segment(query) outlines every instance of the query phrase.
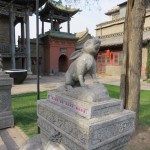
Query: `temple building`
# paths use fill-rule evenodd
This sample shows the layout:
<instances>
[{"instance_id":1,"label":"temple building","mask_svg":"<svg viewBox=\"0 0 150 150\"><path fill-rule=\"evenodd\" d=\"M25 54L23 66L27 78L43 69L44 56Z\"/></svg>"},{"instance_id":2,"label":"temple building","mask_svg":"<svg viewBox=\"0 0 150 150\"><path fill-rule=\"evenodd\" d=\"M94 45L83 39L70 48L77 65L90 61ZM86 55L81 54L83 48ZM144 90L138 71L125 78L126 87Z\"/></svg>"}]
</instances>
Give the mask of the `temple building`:
<instances>
[{"instance_id":1,"label":"temple building","mask_svg":"<svg viewBox=\"0 0 150 150\"><path fill-rule=\"evenodd\" d=\"M110 21L107 21L96 25L96 36L100 38L101 40L101 49L98 55L97 60L97 72L100 73L104 73L110 75L120 75L121 71L121 66L123 57L123 53L122 49L123 45L123 35L125 18L127 2L124 2L113 8L104 14L110 16ZM147 59L147 45L150 40L150 8L148 4L147 6L143 35L143 40L142 59L142 67L141 69L143 78L145 75L145 71Z\"/></svg>"},{"instance_id":2,"label":"temple building","mask_svg":"<svg viewBox=\"0 0 150 150\"><path fill-rule=\"evenodd\" d=\"M36 10L36 0L13 0L15 1L7 0L0 0L0 53L3 58L3 65L4 70L9 69L27 69L28 73L37 74L36 45L36 39L30 39L30 25L29 18ZM78 39L75 34L70 33L70 23L72 16L76 14L80 10L66 6L63 6L61 0L39 0L39 16L42 23L42 33L39 37L39 54L40 74L55 74L59 72L65 72L70 64L69 57L76 47L76 43ZM15 26L20 23L21 36L15 39ZM61 23L67 22L67 27L66 32L61 32ZM45 22L49 23L51 27L50 27L49 31L44 32L44 26ZM18 40L18 43L14 43L17 41Z\"/></svg>"},{"instance_id":3,"label":"temple building","mask_svg":"<svg viewBox=\"0 0 150 150\"><path fill-rule=\"evenodd\" d=\"M29 16L33 16L31 15L35 12L36 6L36 0L0 0L0 53L2 56L4 69L15 69L19 68L20 69L22 68L27 69L28 73L31 73L31 58L30 39ZM21 29L20 45L18 46L16 45L15 41L15 26L19 23L20 23ZM39 8L40 7L48 0L40 0L39 4Z\"/></svg>"},{"instance_id":4,"label":"temple building","mask_svg":"<svg viewBox=\"0 0 150 150\"><path fill-rule=\"evenodd\" d=\"M45 6L39 13L40 19L42 22L42 33L40 36L40 41L42 42L43 48L43 55L41 59L43 59L43 68L42 72L44 72L44 74L55 74L59 72L66 72L71 62L69 59L69 57L73 51L75 51L77 39L75 35L75 34L70 33L70 25L71 17L76 14L79 10L80 9L70 8L72 7L63 6L61 1L48 0L45 5ZM51 24L51 28L48 32L44 32L44 23L47 22ZM67 22L67 32L61 32L61 27L60 25L65 22Z\"/></svg>"},{"instance_id":5,"label":"temple building","mask_svg":"<svg viewBox=\"0 0 150 150\"><path fill-rule=\"evenodd\" d=\"M65 6L64 7L61 1L61 0L57 1L53 0L47 0L43 7L40 9L39 13L39 17L42 23L42 32L39 36L39 64L40 74L43 75L47 75L56 74L60 72L66 72L71 62L69 59L69 57L74 50L75 52L76 45L78 38L75 34L70 33L70 25L71 17L81 10L73 8ZM31 53L31 69L33 74L37 74L37 68L36 49L36 39L34 38L35 39L30 39ZM67 23L67 25L66 32L62 32L61 29L61 24L63 23ZM49 31L44 31L44 27L45 23L49 23L50 27ZM17 40L19 41L19 46L21 43L21 37Z\"/></svg>"}]
</instances>

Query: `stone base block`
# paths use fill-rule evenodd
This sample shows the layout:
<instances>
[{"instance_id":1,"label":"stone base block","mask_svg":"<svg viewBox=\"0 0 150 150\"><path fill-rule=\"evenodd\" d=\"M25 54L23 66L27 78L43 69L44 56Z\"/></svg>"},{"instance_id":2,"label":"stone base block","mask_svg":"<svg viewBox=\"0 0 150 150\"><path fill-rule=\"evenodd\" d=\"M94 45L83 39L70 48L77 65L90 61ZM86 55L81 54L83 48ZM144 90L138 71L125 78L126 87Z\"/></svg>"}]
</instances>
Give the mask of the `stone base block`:
<instances>
[{"instance_id":1,"label":"stone base block","mask_svg":"<svg viewBox=\"0 0 150 150\"><path fill-rule=\"evenodd\" d=\"M3 86L1 87L6 86L8 86L6 85L12 86L13 82L13 79L8 76L10 75L3 73L5 72L0 72L0 86Z\"/></svg>"},{"instance_id":2,"label":"stone base block","mask_svg":"<svg viewBox=\"0 0 150 150\"><path fill-rule=\"evenodd\" d=\"M110 99L107 89L104 86L104 85L98 82L97 83L91 84L89 84L84 87L74 87L74 88L70 86L63 86L57 89L58 90L56 91L61 93L61 95L66 95L71 97L77 99L89 102L96 102L108 100Z\"/></svg>"},{"instance_id":3,"label":"stone base block","mask_svg":"<svg viewBox=\"0 0 150 150\"><path fill-rule=\"evenodd\" d=\"M51 141L55 143L59 143L65 146L62 147L65 147L65 150L90 150L88 149L87 149L75 143L77 142L70 140L70 138L69 138L63 134L59 133L61 132L56 131L57 133L54 137L54 132L52 131L56 130L51 126L49 126L49 131L51 130L53 133L51 136L47 131L43 130L41 130L41 134L45 136ZM97 148L93 149L94 150L125 150L125 148L130 139L130 134L128 134L111 141L109 141L103 145L102 145ZM59 139L57 136L58 132L59 134Z\"/></svg>"},{"instance_id":4,"label":"stone base block","mask_svg":"<svg viewBox=\"0 0 150 150\"><path fill-rule=\"evenodd\" d=\"M40 101L38 104L38 126L42 129L40 130L45 132L49 138L58 137L55 139L58 139L67 147L71 150L105 150L112 149L108 147L112 147L114 150L118 147L123 147L128 141L129 136L134 129L134 125L135 113L126 110L121 112L112 114L105 116L91 119L87 119L69 110L59 106L51 103L50 104L48 100L44 101Z\"/></svg>"},{"instance_id":5,"label":"stone base block","mask_svg":"<svg viewBox=\"0 0 150 150\"><path fill-rule=\"evenodd\" d=\"M50 103L53 103L65 108L66 108L80 115L89 119L91 118L95 118L95 117L107 115L113 113L119 112L123 110L122 107L122 102L121 100L111 99L106 101L94 102L88 102L79 100L66 95L63 95L57 91L48 91L48 99Z\"/></svg>"},{"instance_id":6,"label":"stone base block","mask_svg":"<svg viewBox=\"0 0 150 150\"><path fill-rule=\"evenodd\" d=\"M0 129L2 129L10 127L14 127L14 118L12 114L12 112L8 111L9 112L0 113Z\"/></svg>"}]
</instances>

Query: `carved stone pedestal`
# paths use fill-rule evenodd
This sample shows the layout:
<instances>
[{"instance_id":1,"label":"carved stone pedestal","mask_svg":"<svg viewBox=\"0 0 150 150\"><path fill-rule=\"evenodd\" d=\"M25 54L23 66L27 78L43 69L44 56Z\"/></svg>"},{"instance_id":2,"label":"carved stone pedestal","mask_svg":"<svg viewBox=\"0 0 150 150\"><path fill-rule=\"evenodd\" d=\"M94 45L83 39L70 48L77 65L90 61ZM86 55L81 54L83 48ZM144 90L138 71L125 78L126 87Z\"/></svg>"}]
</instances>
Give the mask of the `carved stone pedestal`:
<instances>
[{"instance_id":1,"label":"carved stone pedestal","mask_svg":"<svg viewBox=\"0 0 150 150\"><path fill-rule=\"evenodd\" d=\"M9 127L13 127L14 125L14 118L12 114L11 107L11 89L13 81L13 79L9 77L10 76L4 73L5 72L0 71L0 129L6 128Z\"/></svg>"},{"instance_id":2,"label":"carved stone pedestal","mask_svg":"<svg viewBox=\"0 0 150 150\"><path fill-rule=\"evenodd\" d=\"M130 138L131 133L134 129L134 125L135 113L127 110L122 110L122 104L121 100L111 99L109 96L107 91L101 83L95 83L86 87L72 88L67 89L63 87L58 90L48 92L48 100L42 100L38 102L38 125L41 130L41 135L44 135L48 139L56 143L59 143L64 146L66 150L119 150L124 149Z\"/></svg>"}]
</instances>

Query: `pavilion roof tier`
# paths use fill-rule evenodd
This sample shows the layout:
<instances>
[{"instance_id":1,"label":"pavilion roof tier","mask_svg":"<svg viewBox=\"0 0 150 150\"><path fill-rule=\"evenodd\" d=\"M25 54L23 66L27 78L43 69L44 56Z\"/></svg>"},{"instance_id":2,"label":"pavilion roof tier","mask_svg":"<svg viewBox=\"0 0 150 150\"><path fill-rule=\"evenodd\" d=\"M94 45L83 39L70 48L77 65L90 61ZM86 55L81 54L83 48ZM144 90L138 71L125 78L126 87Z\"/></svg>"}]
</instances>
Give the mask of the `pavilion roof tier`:
<instances>
[{"instance_id":1,"label":"pavilion roof tier","mask_svg":"<svg viewBox=\"0 0 150 150\"><path fill-rule=\"evenodd\" d=\"M24 6L30 6L33 10L34 12L36 8L36 0L0 0L1 2L2 3L7 5L11 4L9 5L14 4ZM44 5L45 2L46 4L47 0L39 0L39 6L40 8L43 4Z\"/></svg>"},{"instance_id":2,"label":"pavilion roof tier","mask_svg":"<svg viewBox=\"0 0 150 150\"><path fill-rule=\"evenodd\" d=\"M52 0L48 0L46 4L45 3L45 7L41 10L40 10L39 14L41 21L47 22L51 22L52 21L50 16L53 16L53 19L56 19L60 22L58 23L62 23L68 21L70 18L71 17L77 13L77 12L81 10L79 9L73 8L65 6L63 6L61 2L57 2Z\"/></svg>"}]
</instances>

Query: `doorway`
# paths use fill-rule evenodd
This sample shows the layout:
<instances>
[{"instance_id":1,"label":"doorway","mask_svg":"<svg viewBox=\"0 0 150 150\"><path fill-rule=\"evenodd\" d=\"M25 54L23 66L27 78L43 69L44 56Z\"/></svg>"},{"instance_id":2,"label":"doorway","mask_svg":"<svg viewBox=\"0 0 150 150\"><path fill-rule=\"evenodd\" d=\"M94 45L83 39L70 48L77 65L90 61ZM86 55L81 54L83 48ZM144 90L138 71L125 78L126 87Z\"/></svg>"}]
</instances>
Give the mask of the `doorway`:
<instances>
[{"instance_id":1,"label":"doorway","mask_svg":"<svg viewBox=\"0 0 150 150\"><path fill-rule=\"evenodd\" d=\"M59 72L66 72L68 68L68 59L66 55L61 55L59 58Z\"/></svg>"}]
</instances>

